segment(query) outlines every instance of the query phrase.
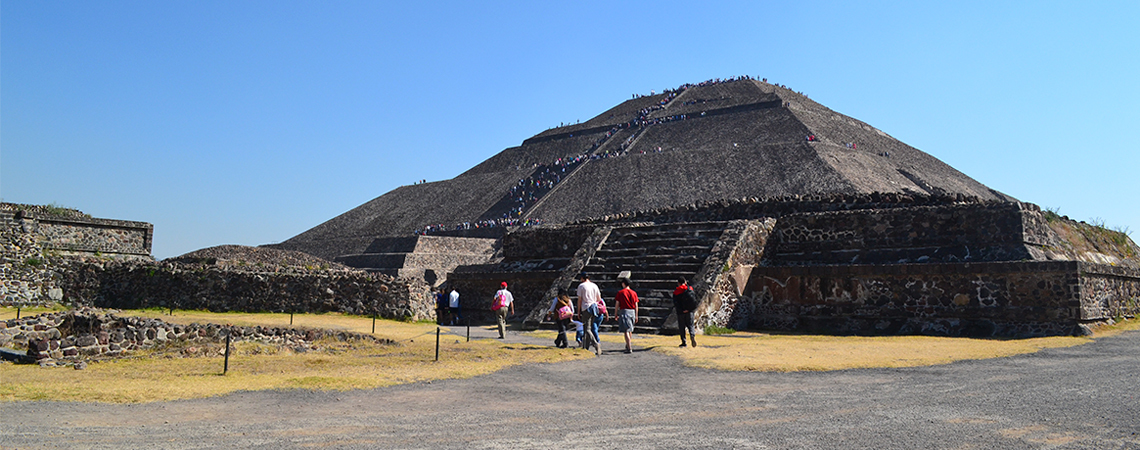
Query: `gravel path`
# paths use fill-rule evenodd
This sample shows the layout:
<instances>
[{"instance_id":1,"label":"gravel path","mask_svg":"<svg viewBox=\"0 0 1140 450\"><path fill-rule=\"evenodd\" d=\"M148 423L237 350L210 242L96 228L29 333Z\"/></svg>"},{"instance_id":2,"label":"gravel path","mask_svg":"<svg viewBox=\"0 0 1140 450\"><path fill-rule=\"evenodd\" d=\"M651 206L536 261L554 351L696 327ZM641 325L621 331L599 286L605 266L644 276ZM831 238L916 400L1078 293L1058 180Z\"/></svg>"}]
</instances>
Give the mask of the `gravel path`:
<instances>
[{"instance_id":1,"label":"gravel path","mask_svg":"<svg viewBox=\"0 0 1140 450\"><path fill-rule=\"evenodd\" d=\"M0 448L484 448L488 449L589 448L985 448L1140 449L1140 404L1136 370L1140 369L1140 332L1130 332L1078 347L1046 350L1030 355L919 368L854 370L810 373L756 373L722 372L682 367L675 358L643 349L631 355L620 354L621 344L607 343L603 356L569 363L527 365L467 380L448 380L350 392L275 391L239 393L216 398L137 405L112 405L41 402L0 403ZM511 334L507 342L532 341L527 337Z\"/></svg>"}]
</instances>

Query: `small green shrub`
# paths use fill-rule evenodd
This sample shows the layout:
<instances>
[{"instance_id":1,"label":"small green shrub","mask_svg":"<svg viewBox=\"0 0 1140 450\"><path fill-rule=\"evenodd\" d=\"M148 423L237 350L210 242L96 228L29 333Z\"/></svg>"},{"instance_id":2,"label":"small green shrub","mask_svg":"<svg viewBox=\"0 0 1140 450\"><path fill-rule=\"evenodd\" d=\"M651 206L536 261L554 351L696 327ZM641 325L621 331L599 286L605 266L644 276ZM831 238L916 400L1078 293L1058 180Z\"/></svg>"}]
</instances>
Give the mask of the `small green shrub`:
<instances>
[{"instance_id":1,"label":"small green shrub","mask_svg":"<svg viewBox=\"0 0 1140 450\"><path fill-rule=\"evenodd\" d=\"M29 257L24 260L24 264L28 266L35 267L39 267L43 265L44 261L40 259L33 257Z\"/></svg>"},{"instance_id":2,"label":"small green shrub","mask_svg":"<svg viewBox=\"0 0 1140 450\"><path fill-rule=\"evenodd\" d=\"M704 328L704 333L707 335L721 335L732 334L736 332L736 330L729 328L713 325L709 325Z\"/></svg>"}]
</instances>

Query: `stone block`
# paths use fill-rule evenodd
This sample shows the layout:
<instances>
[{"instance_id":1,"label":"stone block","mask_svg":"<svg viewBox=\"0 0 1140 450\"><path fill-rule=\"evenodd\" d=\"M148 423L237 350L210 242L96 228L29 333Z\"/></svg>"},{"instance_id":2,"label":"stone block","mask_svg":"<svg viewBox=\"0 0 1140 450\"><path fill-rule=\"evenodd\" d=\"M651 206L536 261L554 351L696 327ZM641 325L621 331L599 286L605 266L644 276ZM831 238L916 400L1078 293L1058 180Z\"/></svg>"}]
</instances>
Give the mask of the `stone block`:
<instances>
[{"instance_id":1,"label":"stone block","mask_svg":"<svg viewBox=\"0 0 1140 450\"><path fill-rule=\"evenodd\" d=\"M86 348L98 344L98 341L95 336L89 334L85 334L80 336L76 340L76 346Z\"/></svg>"}]
</instances>

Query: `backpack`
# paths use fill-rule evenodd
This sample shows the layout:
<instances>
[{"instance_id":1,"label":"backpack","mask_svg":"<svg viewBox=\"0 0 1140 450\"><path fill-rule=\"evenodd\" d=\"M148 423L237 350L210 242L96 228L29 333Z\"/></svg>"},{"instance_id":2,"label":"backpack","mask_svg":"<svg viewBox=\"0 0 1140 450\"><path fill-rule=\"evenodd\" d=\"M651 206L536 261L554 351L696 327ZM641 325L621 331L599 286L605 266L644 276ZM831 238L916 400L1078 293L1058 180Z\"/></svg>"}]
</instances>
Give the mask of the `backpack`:
<instances>
[{"instance_id":1,"label":"backpack","mask_svg":"<svg viewBox=\"0 0 1140 450\"><path fill-rule=\"evenodd\" d=\"M567 305L568 306L563 306L557 310L558 316L561 319L570 319L573 315L573 310L571 306Z\"/></svg>"},{"instance_id":2,"label":"backpack","mask_svg":"<svg viewBox=\"0 0 1140 450\"><path fill-rule=\"evenodd\" d=\"M503 303L503 295L497 294L493 301L492 307L492 311L497 311L505 306Z\"/></svg>"},{"instance_id":3,"label":"backpack","mask_svg":"<svg viewBox=\"0 0 1140 450\"><path fill-rule=\"evenodd\" d=\"M678 295L676 301L676 306L679 311L687 310L688 311L694 311L698 305L692 288L688 287L685 291Z\"/></svg>"}]
</instances>

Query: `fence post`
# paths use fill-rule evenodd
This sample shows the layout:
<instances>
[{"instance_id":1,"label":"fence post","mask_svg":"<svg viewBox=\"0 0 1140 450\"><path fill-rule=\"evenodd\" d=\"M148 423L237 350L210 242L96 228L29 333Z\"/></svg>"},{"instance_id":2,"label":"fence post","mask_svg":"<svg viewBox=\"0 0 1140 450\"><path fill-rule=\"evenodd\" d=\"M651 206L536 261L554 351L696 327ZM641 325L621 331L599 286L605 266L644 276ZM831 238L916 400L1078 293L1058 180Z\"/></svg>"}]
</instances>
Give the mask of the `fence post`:
<instances>
[{"instance_id":1,"label":"fence post","mask_svg":"<svg viewBox=\"0 0 1140 450\"><path fill-rule=\"evenodd\" d=\"M440 327L437 326L436 344L435 355L435 361L438 361L439 359L440 336Z\"/></svg>"},{"instance_id":2,"label":"fence post","mask_svg":"<svg viewBox=\"0 0 1140 450\"><path fill-rule=\"evenodd\" d=\"M226 344L224 355L224 361L223 376L228 372L228 363L230 355L230 349L231 341L232 329L228 329L226 333Z\"/></svg>"},{"instance_id":3,"label":"fence post","mask_svg":"<svg viewBox=\"0 0 1140 450\"><path fill-rule=\"evenodd\" d=\"M376 319L376 315L374 314L372 318L372 334L375 334Z\"/></svg>"}]
</instances>

